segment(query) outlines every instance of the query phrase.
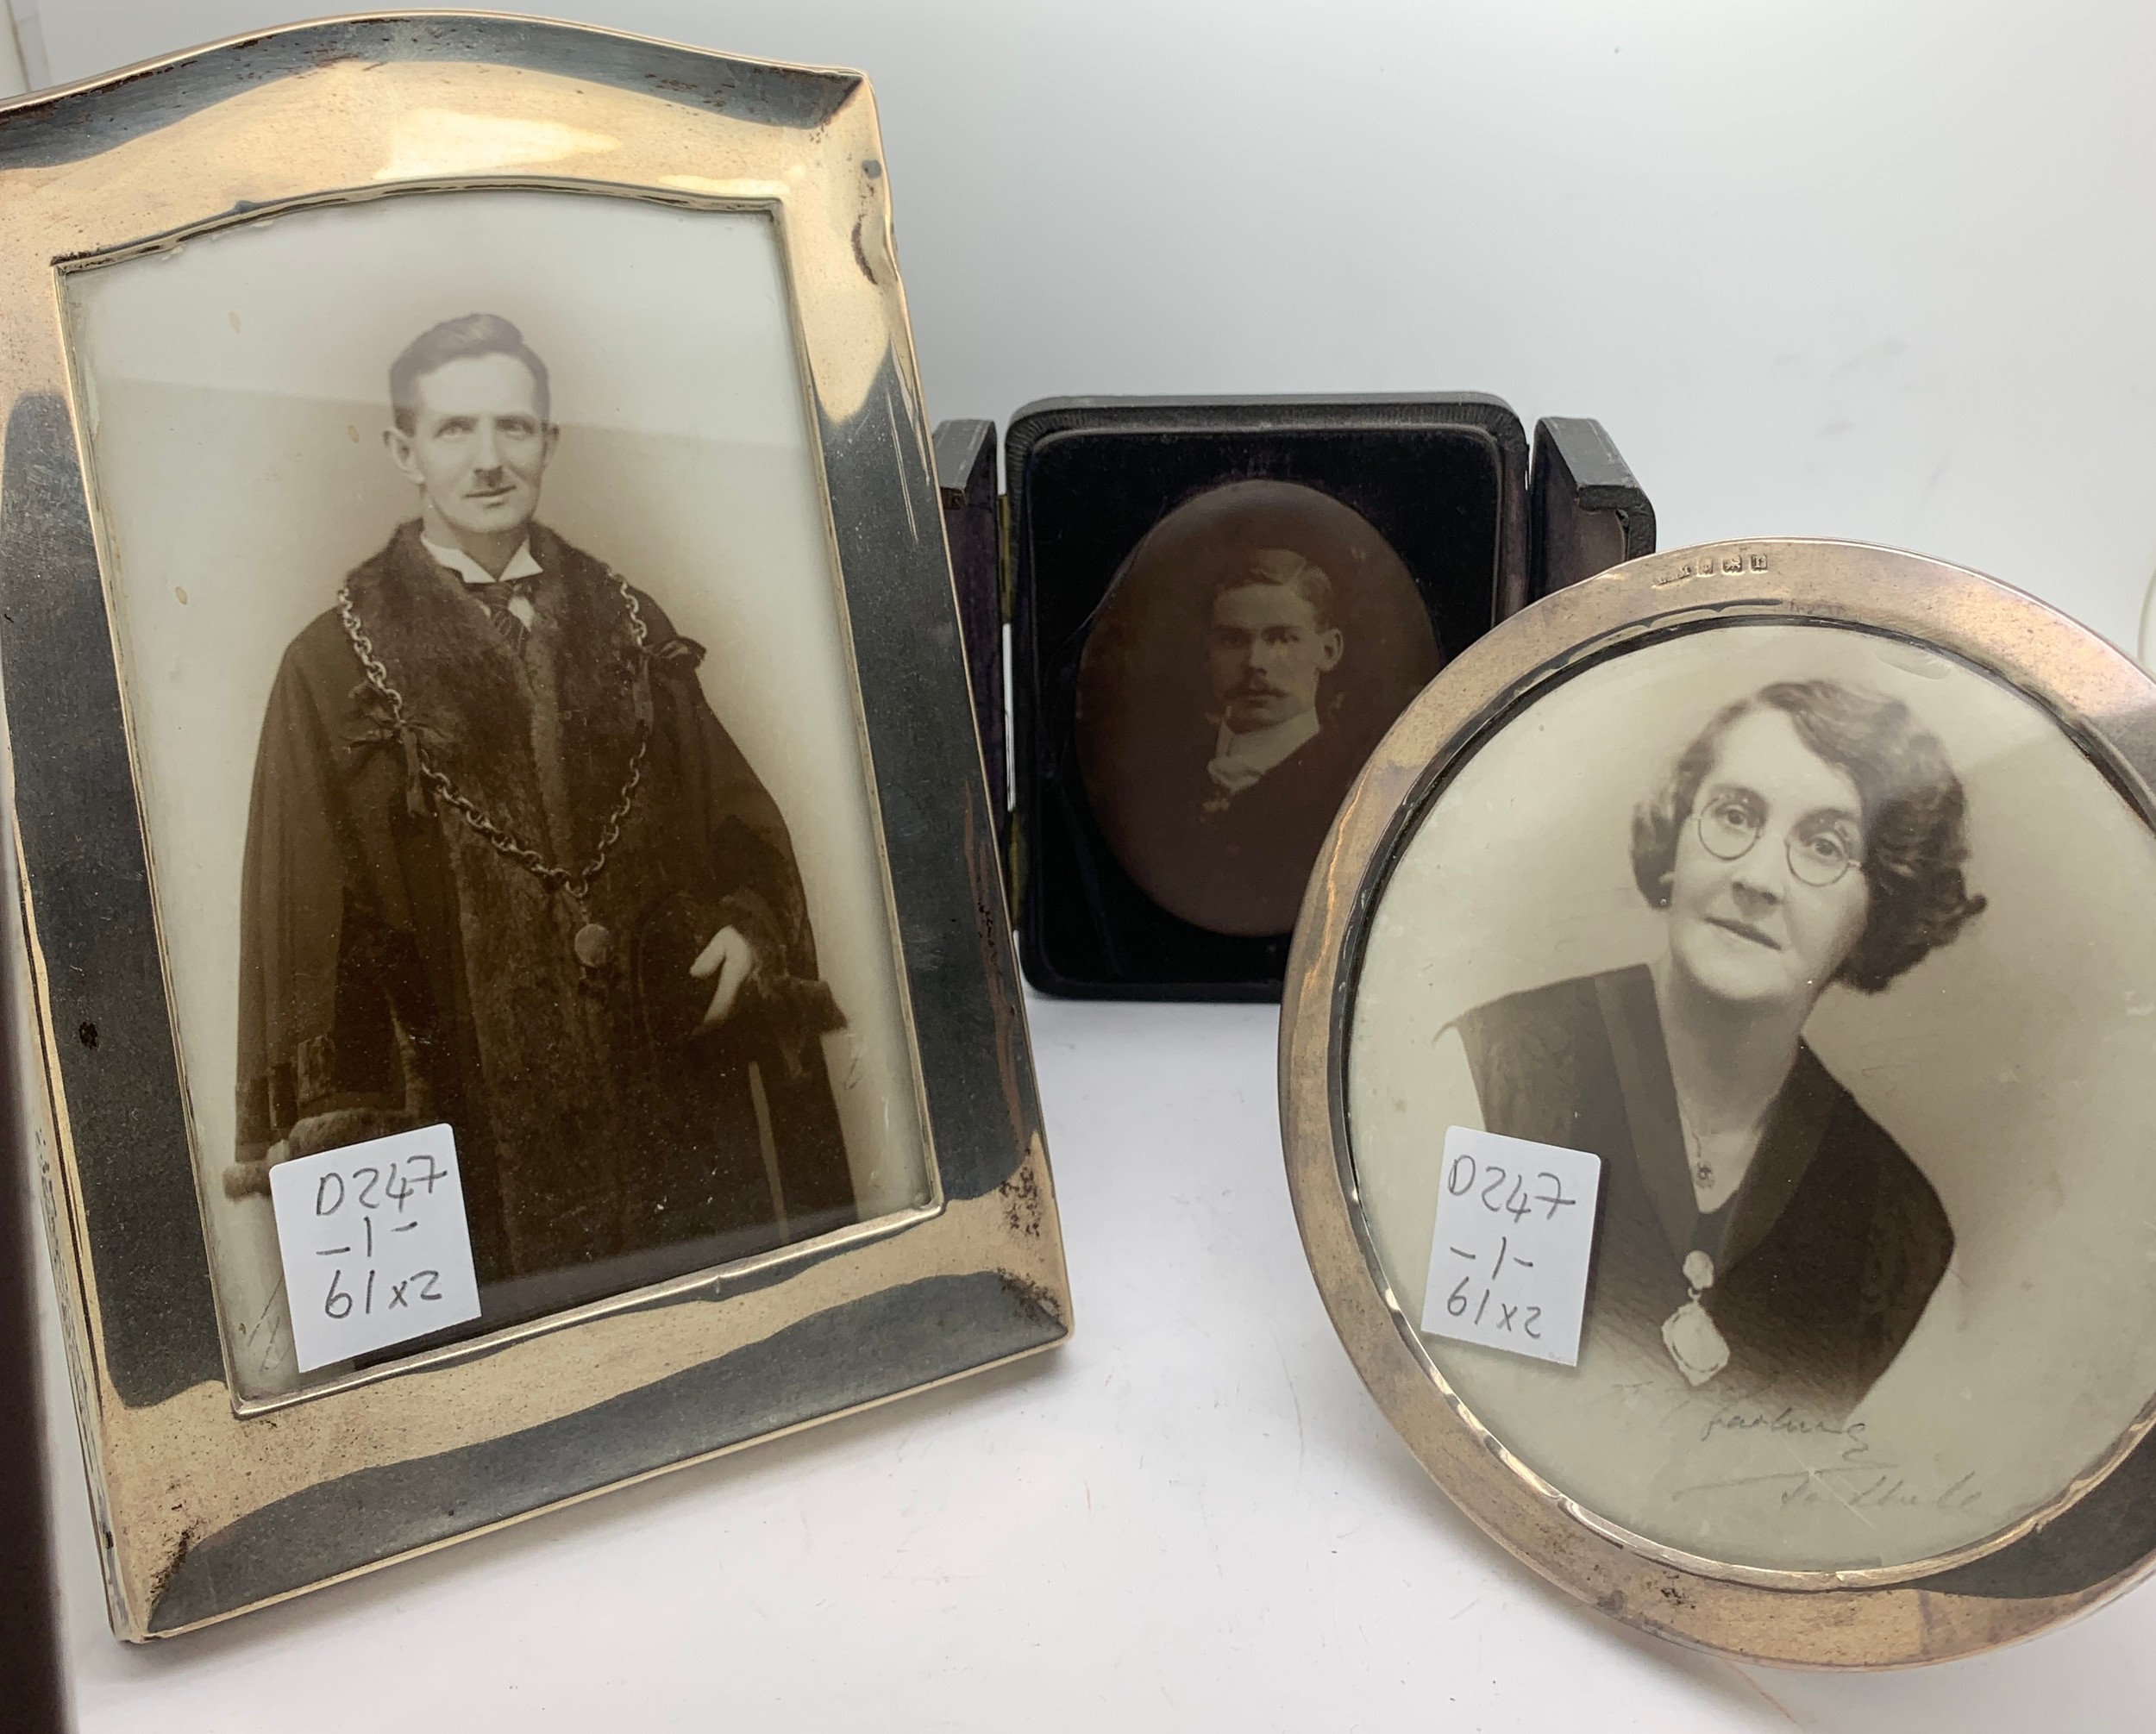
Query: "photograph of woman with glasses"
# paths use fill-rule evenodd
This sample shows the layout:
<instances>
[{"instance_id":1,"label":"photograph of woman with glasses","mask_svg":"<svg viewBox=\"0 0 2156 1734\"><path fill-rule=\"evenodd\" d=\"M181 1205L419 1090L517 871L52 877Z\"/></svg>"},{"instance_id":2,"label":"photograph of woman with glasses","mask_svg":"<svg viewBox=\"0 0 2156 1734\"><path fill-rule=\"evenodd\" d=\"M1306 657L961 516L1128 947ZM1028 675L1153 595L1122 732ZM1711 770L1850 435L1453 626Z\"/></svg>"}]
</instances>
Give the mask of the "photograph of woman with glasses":
<instances>
[{"instance_id":1,"label":"photograph of woman with glasses","mask_svg":"<svg viewBox=\"0 0 2156 1734\"><path fill-rule=\"evenodd\" d=\"M1821 1418L1845 1418L1900 1353L1947 1268L1956 1236L1932 1183L1812 1052L1803 1030L1830 987L1875 995L1959 933L1985 905L1965 885L1965 792L1940 743L1899 700L1830 679L1771 683L1713 715L1632 822L1632 873L1641 897L1664 917L1664 945L1653 961L1514 994L1467 1012L1442 1038L1462 1045L1486 1130L1597 1153L1605 1163L1587 1321L1665 1357L1690 1385L1798 1402Z\"/></svg>"}]
</instances>

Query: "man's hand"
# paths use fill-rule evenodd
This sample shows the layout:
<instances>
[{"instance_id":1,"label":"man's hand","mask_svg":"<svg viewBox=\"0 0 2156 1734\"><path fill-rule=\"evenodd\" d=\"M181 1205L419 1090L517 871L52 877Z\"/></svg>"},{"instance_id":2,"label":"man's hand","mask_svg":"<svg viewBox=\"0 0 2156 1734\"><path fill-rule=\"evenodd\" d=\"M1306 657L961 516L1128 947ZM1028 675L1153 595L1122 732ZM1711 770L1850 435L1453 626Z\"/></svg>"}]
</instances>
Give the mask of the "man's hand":
<instances>
[{"instance_id":1,"label":"man's hand","mask_svg":"<svg viewBox=\"0 0 2156 1734\"><path fill-rule=\"evenodd\" d=\"M699 980L715 978L715 992L699 1028L706 1030L724 1022L732 1012L742 991L759 969L761 961L754 947L736 928L730 924L715 934L690 968L691 976Z\"/></svg>"}]
</instances>

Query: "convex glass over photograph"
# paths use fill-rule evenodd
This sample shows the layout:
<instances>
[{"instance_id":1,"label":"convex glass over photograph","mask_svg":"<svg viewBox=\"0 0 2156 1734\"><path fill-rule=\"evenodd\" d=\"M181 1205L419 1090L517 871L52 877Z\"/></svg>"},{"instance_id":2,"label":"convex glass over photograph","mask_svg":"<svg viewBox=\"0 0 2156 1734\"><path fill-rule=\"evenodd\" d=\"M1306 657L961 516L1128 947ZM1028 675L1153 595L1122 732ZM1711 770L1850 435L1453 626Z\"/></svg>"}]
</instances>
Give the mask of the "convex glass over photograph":
<instances>
[{"instance_id":1,"label":"convex glass over photograph","mask_svg":"<svg viewBox=\"0 0 2156 1734\"><path fill-rule=\"evenodd\" d=\"M1371 747L1442 661L1427 612L1400 556L1361 514L1318 489L1295 483L1247 479L1205 490L1163 515L1129 554L1105 598L1081 658L1075 736L1087 793L1117 859L1146 893L1171 912L1213 933L1262 936L1288 932L1331 818Z\"/></svg>"},{"instance_id":2,"label":"convex glass over photograph","mask_svg":"<svg viewBox=\"0 0 2156 1734\"><path fill-rule=\"evenodd\" d=\"M2117 1291L2144 1263L2133 1243L2156 1203L2136 1130L2156 1108L2156 940L2100 912L2156 906L2156 849L2147 825L2043 711L2002 683L1947 657L1883 636L1827 628L1739 623L1630 650L1545 689L1453 772L1403 842L1369 922L1348 1038L1349 1140L1372 1243L1436 1369L1477 1420L1532 1471L1622 1530L1695 1556L1772 1569L1889 1566L1969 1548L2045 1508L2118 1446L2156 1392L2156 1350ZM1446 1251L1433 1237L1447 1127L1480 1130L1598 1157L1601 1195L1576 1367L1453 1340L1429 1282Z\"/></svg>"},{"instance_id":3,"label":"convex glass over photograph","mask_svg":"<svg viewBox=\"0 0 2156 1734\"><path fill-rule=\"evenodd\" d=\"M438 1123L453 1129L480 1310L469 1336L822 1235L927 1197L878 854L770 220L756 213L668 212L554 193L436 194L241 227L78 279L75 318L99 391L92 454L111 519L116 598L184 1046L197 1078L223 1065L234 1093L196 1088L205 1208L241 1388L271 1395L314 1375L295 1362L269 1193L279 1164ZM626 263L657 246L728 291L686 322ZM586 235L585 265L532 280L565 230ZM303 310L327 304L351 314L327 335Z\"/></svg>"}]
</instances>

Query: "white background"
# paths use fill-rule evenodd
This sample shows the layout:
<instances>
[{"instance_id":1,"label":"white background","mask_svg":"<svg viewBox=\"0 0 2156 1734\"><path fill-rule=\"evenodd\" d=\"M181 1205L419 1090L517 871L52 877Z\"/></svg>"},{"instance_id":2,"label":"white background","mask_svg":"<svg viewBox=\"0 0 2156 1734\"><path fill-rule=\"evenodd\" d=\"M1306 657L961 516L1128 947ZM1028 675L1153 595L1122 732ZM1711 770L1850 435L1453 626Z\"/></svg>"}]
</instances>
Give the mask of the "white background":
<instances>
[{"instance_id":1,"label":"white background","mask_svg":"<svg viewBox=\"0 0 2156 1734\"><path fill-rule=\"evenodd\" d=\"M1722 535L1830 533L1910 546L2022 584L2129 646L2156 549L2145 473L2156 453L2156 228L2147 221L2156 14L2144 4L1883 3L1883 0L616 0L560 1L585 18L743 52L864 66L876 80L930 411L996 417L1047 392L1479 388L1522 412L1599 416L1656 499L1665 546ZM1848 1680L1744 1671L1633 1636L1544 1589L1457 1518L1377 1418L1331 1335L1300 1260L1279 1167L1268 1012L1037 1004L1035 1029L1081 1328L1056 1357L686 1474L141 1655L104 1636L66 1416L54 1420L79 1715L92 1730L467 1727L1300 1728L2009 1730L2140 1727L2156 1698L2156 1589L2026 1648L1918 1675ZM64 79L292 15L275 0L44 0L29 59Z\"/></svg>"}]
</instances>

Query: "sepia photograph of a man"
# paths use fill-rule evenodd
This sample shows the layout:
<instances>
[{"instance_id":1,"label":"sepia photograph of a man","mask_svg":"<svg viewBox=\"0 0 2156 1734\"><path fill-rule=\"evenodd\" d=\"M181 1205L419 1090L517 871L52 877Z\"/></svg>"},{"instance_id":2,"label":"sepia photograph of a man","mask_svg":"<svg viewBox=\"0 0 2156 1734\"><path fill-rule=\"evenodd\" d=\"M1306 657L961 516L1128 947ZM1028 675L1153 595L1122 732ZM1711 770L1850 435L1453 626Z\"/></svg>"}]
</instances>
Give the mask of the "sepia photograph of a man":
<instances>
[{"instance_id":1,"label":"sepia photograph of a man","mask_svg":"<svg viewBox=\"0 0 2156 1734\"><path fill-rule=\"evenodd\" d=\"M1340 802L1379 736L1442 661L1429 617L1401 558L1365 518L1313 487L1272 481L1241 481L1207 490L1171 510L1152 528L1117 577L1085 648L1080 672L1078 751L1088 793L1117 857L1146 892L1172 912L1212 932L1257 937L1291 930L1313 863Z\"/></svg>"},{"instance_id":2,"label":"sepia photograph of a man","mask_svg":"<svg viewBox=\"0 0 2156 1734\"><path fill-rule=\"evenodd\" d=\"M1263 548L1231 564L1213 583L1205 650L1210 699L1195 745L1189 795L1194 846L1218 854L1226 874L1257 891L1281 875L1272 861L1313 859L1333 809L1370 744L1351 738L1326 685L1346 652L1331 579L1322 567L1291 548Z\"/></svg>"},{"instance_id":3,"label":"sepia photograph of a man","mask_svg":"<svg viewBox=\"0 0 2156 1734\"><path fill-rule=\"evenodd\" d=\"M228 1189L265 1192L271 1164L442 1119L455 1129L480 1283L537 1277L686 1242L706 1242L698 1262L828 1230L855 1214L844 1149L818 1037L844 1020L823 982L784 817L701 692L701 647L675 633L657 601L537 521L543 480L560 444L546 365L505 316L475 312L424 330L388 365L387 454L420 506L289 648L270 699L257 760L242 889L238 1150ZM556 1305L578 1285L545 1286Z\"/></svg>"},{"instance_id":4,"label":"sepia photograph of a man","mask_svg":"<svg viewBox=\"0 0 2156 1734\"><path fill-rule=\"evenodd\" d=\"M271 1399L362 1369L298 1370L270 1177L285 1162L428 1124L453 1130L482 1312L461 1335L530 1324L650 1286L793 1249L922 1205L934 1193L856 679L782 254L770 218L547 191L436 191L248 222L70 279L76 350L97 404L91 466L213 1278L238 1392Z\"/></svg>"}]
</instances>

